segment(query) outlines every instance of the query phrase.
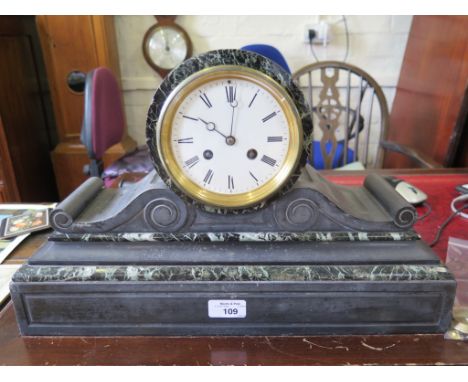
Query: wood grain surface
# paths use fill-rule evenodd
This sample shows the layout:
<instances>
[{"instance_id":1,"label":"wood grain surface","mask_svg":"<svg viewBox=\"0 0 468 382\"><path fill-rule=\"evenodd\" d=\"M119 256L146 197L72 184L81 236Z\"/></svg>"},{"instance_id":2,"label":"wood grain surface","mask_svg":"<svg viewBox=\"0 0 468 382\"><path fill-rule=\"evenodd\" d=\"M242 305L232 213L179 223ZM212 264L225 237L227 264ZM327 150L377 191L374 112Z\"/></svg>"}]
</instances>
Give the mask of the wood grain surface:
<instances>
[{"instance_id":1,"label":"wood grain surface","mask_svg":"<svg viewBox=\"0 0 468 382\"><path fill-rule=\"evenodd\" d=\"M390 118L390 126L387 139L415 148L438 162L447 166L446 157L449 150L455 150L450 144L462 102L463 96L468 79L468 16L414 16L411 28ZM411 162L401 155L386 152L384 167L403 168L411 166Z\"/></svg>"}]
</instances>

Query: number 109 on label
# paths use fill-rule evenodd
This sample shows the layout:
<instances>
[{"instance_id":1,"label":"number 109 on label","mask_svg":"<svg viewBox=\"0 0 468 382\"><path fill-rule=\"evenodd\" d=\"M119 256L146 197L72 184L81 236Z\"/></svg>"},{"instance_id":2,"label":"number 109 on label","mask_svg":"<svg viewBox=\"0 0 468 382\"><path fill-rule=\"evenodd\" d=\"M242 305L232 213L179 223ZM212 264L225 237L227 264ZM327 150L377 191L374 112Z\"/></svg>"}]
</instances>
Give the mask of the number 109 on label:
<instances>
[{"instance_id":1,"label":"number 109 on label","mask_svg":"<svg viewBox=\"0 0 468 382\"><path fill-rule=\"evenodd\" d=\"M208 314L210 318L246 318L246 300L208 300Z\"/></svg>"}]
</instances>

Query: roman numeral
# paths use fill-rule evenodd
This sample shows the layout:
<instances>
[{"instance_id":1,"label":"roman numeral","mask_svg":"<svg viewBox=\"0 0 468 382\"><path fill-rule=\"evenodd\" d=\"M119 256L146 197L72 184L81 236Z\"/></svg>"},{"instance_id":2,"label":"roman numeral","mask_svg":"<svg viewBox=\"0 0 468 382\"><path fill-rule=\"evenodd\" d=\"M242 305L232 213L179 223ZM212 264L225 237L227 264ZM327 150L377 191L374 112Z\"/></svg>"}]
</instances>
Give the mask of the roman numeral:
<instances>
[{"instance_id":1,"label":"roman numeral","mask_svg":"<svg viewBox=\"0 0 468 382\"><path fill-rule=\"evenodd\" d=\"M199 158L198 156L195 156L191 158L184 162L187 167L190 168L191 168L198 163L200 159Z\"/></svg>"},{"instance_id":2,"label":"roman numeral","mask_svg":"<svg viewBox=\"0 0 468 382\"><path fill-rule=\"evenodd\" d=\"M271 166L273 166L275 165L277 161L274 159L268 156L264 155L263 156L261 159L261 161Z\"/></svg>"},{"instance_id":3,"label":"roman numeral","mask_svg":"<svg viewBox=\"0 0 468 382\"><path fill-rule=\"evenodd\" d=\"M210 184L211 181L213 177L214 172L210 169L209 169L204 178L204 183Z\"/></svg>"},{"instance_id":4,"label":"roman numeral","mask_svg":"<svg viewBox=\"0 0 468 382\"><path fill-rule=\"evenodd\" d=\"M276 112L272 112L272 113L263 118L262 121L264 123L271 119L272 118L278 114Z\"/></svg>"},{"instance_id":5,"label":"roman numeral","mask_svg":"<svg viewBox=\"0 0 468 382\"><path fill-rule=\"evenodd\" d=\"M200 97L207 107L210 108L212 107L212 105L209 99L205 93L201 93Z\"/></svg>"},{"instance_id":6,"label":"roman numeral","mask_svg":"<svg viewBox=\"0 0 468 382\"><path fill-rule=\"evenodd\" d=\"M182 115L183 117L184 118L189 119L194 121L198 121L198 118L191 117L186 115Z\"/></svg>"},{"instance_id":7,"label":"roman numeral","mask_svg":"<svg viewBox=\"0 0 468 382\"><path fill-rule=\"evenodd\" d=\"M257 184L258 184L258 180L254 175L253 173L249 171L249 173L253 179L254 179Z\"/></svg>"},{"instance_id":8,"label":"roman numeral","mask_svg":"<svg viewBox=\"0 0 468 382\"><path fill-rule=\"evenodd\" d=\"M193 143L193 137L188 137L190 138L185 138L174 140L178 142L176 143L182 144L187 143L191 143L189 144Z\"/></svg>"},{"instance_id":9,"label":"roman numeral","mask_svg":"<svg viewBox=\"0 0 468 382\"><path fill-rule=\"evenodd\" d=\"M228 188L232 193L232 191L234 188L234 181L232 176L230 175L228 175Z\"/></svg>"},{"instance_id":10,"label":"roman numeral","mask_svg":"<svg viewBox=\"0 0 468 382\"><path fill-rule=\"evenodd\" d=\"M267 142L281 142L283 141L283 137L281 136L270 136L268 137L267 138Z\"/></svg>"},{"instance_id":11,"label":"roman numeral","mask_svg":"<svg viewBox=\"0 0 468 382\"><path fill-rule=\"evenodd\" d=\"M250 108L254 101L257 96L257 95L259 91L257 91L250 102L248 106Z\"/></svg>"},{"instance_id":12,"label":"roman numeral","mask_svg":"<svg viewBox=\"0 0 468 382\"><path fill-rule=\"evenodd\" d=\"M229 103L233 103L236 99L236 87L229 85L230 86L225 86L227 101Z\"/></svg>"}]
</instances>

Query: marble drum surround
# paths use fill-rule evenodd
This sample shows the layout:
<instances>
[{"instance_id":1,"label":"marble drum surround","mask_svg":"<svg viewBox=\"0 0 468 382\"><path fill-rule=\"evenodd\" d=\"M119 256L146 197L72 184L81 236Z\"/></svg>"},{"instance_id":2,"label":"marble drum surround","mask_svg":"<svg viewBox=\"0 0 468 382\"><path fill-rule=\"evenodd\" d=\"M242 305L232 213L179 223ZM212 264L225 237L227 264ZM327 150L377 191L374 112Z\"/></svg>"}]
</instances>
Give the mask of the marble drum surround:
<instances>
[{"instance_id":1,"label":"marble drum surround","mask_svg":"<svg viewBox=\"0 0 468 382\"><path fill-rule=\"evenodd\" d=\"M217 50L189 59L169 74L156 92L148 113L147 136L156 169L139 182L120 189L104 189L101 179L89 178L51 213L50 220L54 230L45 244L14 275L10 288L21 335L269 335L435 333L444 332L450 324L455 288L454 278L431 250L412 229L417 213L382 178L374 174L367 177L362 187L345 187L331 184L305 163L312 128L303 97L286 72L269 60L253 53L234 50ZM267 203L248 210L235 213L207 208L192 201L172 186L156 155L155 129L163 102L175 87L189 75L206 67L223 64L245 65L267 74L287 89L297 106L303 122L305 145L301 165L282 193ZM245 310L243 316L213 316L210 306L219 302L241 304Z\"/></svg>"},{"instance_id":2,"label":"marble drum surround","mask_svg":"<svg viewBox=\"0 0 468 382\"><path fill-rule=\"evenodd\" d=\"M303 136L303 149L299 164L295 172L281 191L283 193L290 189L296 180L310 153L312 134L312 120L302 92L292 80L291 76L279 65L263 56L249 51L231 49L229 50L215 50L190 58L173 70L163 81L154 96L147 115L146 128L147 144L149 148L154 165L159 175L168 186L182 198L186 199L186 195L173 185L162 164L158 154L157 141L157 124L166 100L174 89L190 76L204 69L222 65L232 65L245 67L257 70L273 79L287 90L297 109L302 122ZM202 204L198 204L198 208L207 208Z\"/></svg>"}]
</instances>

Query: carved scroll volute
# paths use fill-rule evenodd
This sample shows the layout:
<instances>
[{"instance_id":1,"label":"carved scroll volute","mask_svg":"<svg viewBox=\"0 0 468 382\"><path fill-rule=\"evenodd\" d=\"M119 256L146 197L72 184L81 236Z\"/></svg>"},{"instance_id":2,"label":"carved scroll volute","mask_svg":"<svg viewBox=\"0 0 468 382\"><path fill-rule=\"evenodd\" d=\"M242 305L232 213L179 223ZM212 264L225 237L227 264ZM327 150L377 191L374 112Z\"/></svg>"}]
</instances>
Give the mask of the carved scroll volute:
<instances>
[{"instance_id":1,"label":"carved scroll volute","mask_svg":"<svg viewBox=\"0 0 468 382\"><path fill-rule=\"evenodd\" d=\"M153 228L157 232L176 232L182 228L187 221L188 213L186 206L182 201L177 199L173 200L165 197L161 197L152 200L144 207L144 218L147 224Z\"/></svg>"},{"instance_id":2,"label":"carved scroll volute","mask_svg":"<svg viewBox=\"0 0 468 382\"><path fill-rule=\"evenodd\" d=\"M307 198L299 197L299 192L296 190L291 192L276 203L274 210L275 210L275 219L281 231L286 231L300 232L313 230L316 225L320 213L318 207L315 202Z\"/></svg>"},{"instance_id":3,"label":"carved scroll volute","mask_svg":"<svg viewBox=\"0 0 468 382\"><path fill-rule=\"evenodd\" d=\"M323 134L321 140L321 151L325 164L325 168L332 168L333 160L337 148L336 131L339 126L339 121L342 111L342 109L339 98L339 92L337 87L337 83L339 78L339 70L336 68L321 68L321 81L323 86L319 94L319 101L317 105L317 113L319 120L319 127ZM329 153L327 153L327 143L331 143L332 147ZM330 76L326 73L332 71L334 75Z\"/></svg>"}]
</instances>

